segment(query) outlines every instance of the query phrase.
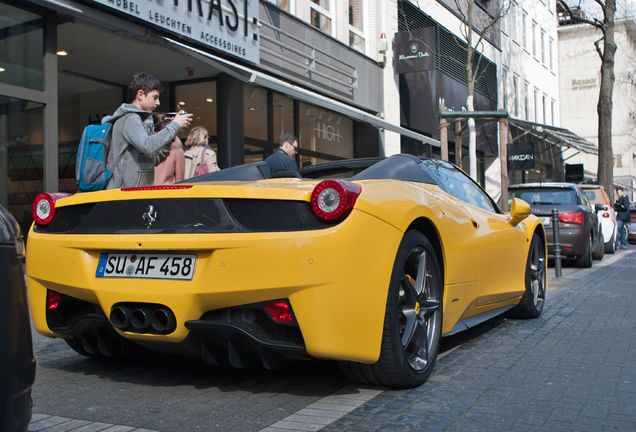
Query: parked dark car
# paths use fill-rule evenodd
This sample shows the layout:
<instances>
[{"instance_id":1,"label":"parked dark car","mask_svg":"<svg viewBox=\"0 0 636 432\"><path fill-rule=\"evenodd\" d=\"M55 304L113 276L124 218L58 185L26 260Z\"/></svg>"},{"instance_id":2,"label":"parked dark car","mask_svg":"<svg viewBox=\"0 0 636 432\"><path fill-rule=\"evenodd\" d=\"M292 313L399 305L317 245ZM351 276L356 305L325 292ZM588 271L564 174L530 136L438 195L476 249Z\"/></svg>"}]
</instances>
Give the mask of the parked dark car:
<instances>
[{"instance_id":1,"label":"parked dark car","mask_svg":"<svg viewBox=\"0 0 636 432\"><path fill-rule=\"evenodd\" d=\"M0 399L0 431L5 432L26 431L30 421L32 408L31 391L35 376L35 361L33 353L29 311L27 302L24 271L24 243L18 223L4 207L0 204L0 329Z\"/></svg>"},{"instance_id":2,"label":"parked dark car","mask_svg":"<svg viewBox=\"0 0 636 432\"><path fill-rule=\"evenodd\" d=\"M628 227L628 242L632 243L636 243L636 208L631 208L630 211L630 221Z\"/></svg>"},{"instance_id":3,"label":"parked dark car","mask_svg":"<svg viewBox=\"0 0 636 432\"><path fill-rule=\"evenodd\" d=\"M541 218L546 229L549 255L554 255L554 245L551 215L553 209L557 209L559 213L559 223L561 254L567 258L576 260L577 266L591 268L593 259L601 259L604 254L604 240L599 228L597 214L598 209L591 204L579 186L571 183L558 183L531 183L514 185L509 188L510 196L519 198L531 205L533 214Z\"/></svg>"}]
</instances>

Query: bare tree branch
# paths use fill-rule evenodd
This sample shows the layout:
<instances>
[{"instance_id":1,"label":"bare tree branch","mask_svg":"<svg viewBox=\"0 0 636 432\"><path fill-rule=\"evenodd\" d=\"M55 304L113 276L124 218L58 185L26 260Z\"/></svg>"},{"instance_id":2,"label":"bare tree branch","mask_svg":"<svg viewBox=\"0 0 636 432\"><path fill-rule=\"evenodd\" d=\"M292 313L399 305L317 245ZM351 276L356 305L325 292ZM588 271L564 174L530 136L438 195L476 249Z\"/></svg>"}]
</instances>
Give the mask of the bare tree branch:
<instances>
[{"instance_id":1,"label":"bare tree branch","mask_svg":"<svg viewBox=\"0 0 636 432\"><path fill-rule=\"evenodd\" d=\"M601 42L603 42L604 38L597 39L594 43L595 48L598 54L601 59L603 58L603 52L601 48Z\"/></svg>"},{"instance_id":2,"label":"bare tree branch","mask_svg":"<svg viewBox=\"0 0 636 432\"><path fill-rule=\"evenodd\" d=\"M596 18L590 19L580 14L576 14L568 4L563 0L559 0L559 4L561 5L572 22L577 23L585 23L593 26L602 30L603 28L603 23ZM594 0L598 2L602 0Z\"/></svg>"}]
</instances>

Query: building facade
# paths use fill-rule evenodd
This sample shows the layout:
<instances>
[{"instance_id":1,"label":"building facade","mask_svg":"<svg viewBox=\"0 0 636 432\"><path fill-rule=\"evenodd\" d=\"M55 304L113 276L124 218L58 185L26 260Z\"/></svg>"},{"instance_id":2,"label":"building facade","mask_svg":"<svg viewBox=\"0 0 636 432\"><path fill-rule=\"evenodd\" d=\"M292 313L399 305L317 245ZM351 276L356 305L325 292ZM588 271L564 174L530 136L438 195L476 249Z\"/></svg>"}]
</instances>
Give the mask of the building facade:
<instances>
[{"instance_id":1,"label":"building facade","mask_svg":"<svg viewBox=\"0 0 636 432\"><path fill-rule=\"evenodd\" d=\"M133 74L140 71L152 73L164 83L159 112L173 112L180 108L194 114L193 126L206 126L222 168L262 159L277 145L277 137L283 132L292 132L300 138L299 166L350 157L392 154L391 141L398 143L401 135L422 141L430 138L399 126L399 111L385 110L383 57L379 55L378 34L384 31L386 1L340 0L299 0L279 1L225 0L218 2L196 2L172 0L0 0L0 174L0 202L8 207L26 229L31 221L31 201L41 191L75 192L75 152L83 128L109 114L126 99L126 86Z\"/></svg>"},{"instance_id":2,"label":"building facade","mask_svg":"<svg viewBox=\"0 0 636 432\"><path fill-rule=\"evenodd\" d=\"M563 25L559 29L559 53L561 104L561 120L564 126L569 128L598 146L598 120L597 107L600 85L600 69L601 61L594 44L601 36L601 32L588 24ZM636 21L631 18L616 21L615 38L618 49L616 53L614 70L615 78L612 123L612 143L614 158L614 183L626 185L632 192L636 184L636 167L634 162L636 154ZM573 154L571 160L584 165L585 171L596 178L598 158L584 154Z\"/></svg>"},{"instance_id":3,"label":"building facade","mask_svg":"<svg viewBox=\"0 0 636 432\"><path fill-rule=\"evenodd\" d=\"M454 0L422 1L403 0L397 2L397 26L391 45L391 56L384 69L390 69L397 87L400 104L400 120L402 126L422 133L436 140L440 138L439 119L440 106L455 110L465 109L468 89L465 65L466 61L465 19L464 6L460 10ZM497 66L499 35L497 31L490 31L485 37L476 55L475 63L479 65L479 78L476 82L475 93L475 110L495 110L497 106ZM486 168L495 160L498 153L496 126L492 124L478 125L477 155L478 167L478 180L484 185ZM449 136L449 159L463 167L469 167L468 134L457 135L451 132ZM415 141L407 137L402 137L400 149L403 153L440 157L439 144ZM481 5L476 8L476 28L482 28L490 11ZM461 156L455 154L455 141L461 141L463 149ZM385 87L389 80L385 71Z\"/></svg>"},{"instance_id":4,"label":"building facade","mask_svg":"<svg viewBox=\"0 0 636 432\"><path fill-rule=\"evenodd\" d=\"M501 103L499 107L510 114L510 134L509 157L523 156L524 163L510 163L509 176L511 184L543 180L564 181L564 159L563 152L568 148L563 141L554 138L554 132L559 132L560 123L559 80L557 32L558 22L556 0L511 0L506 6L505 15L501 21L502 49L500 68L500 85Z\"/></svg>"}]
</instances>

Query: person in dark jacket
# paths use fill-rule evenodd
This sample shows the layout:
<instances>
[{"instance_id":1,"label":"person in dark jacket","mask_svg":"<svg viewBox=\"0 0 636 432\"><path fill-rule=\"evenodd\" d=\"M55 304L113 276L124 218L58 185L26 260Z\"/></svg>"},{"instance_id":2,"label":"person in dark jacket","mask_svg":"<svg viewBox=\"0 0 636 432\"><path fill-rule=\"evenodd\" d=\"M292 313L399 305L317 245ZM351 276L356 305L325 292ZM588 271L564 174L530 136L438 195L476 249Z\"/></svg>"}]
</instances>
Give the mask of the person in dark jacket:
<instances>
[{"instance_id":1,"label":"person in dark jacket","mask_svg":"<svg viewBox=\"0 0 636 432\"><path fill-rule=\"evenodd\" d=\"M279 146L272 155L269 156L264 160L268 163L273 174L283 171L297 172L298 168L294 157L296 155L298 147L298 140L294 135L287 133L282 133L279 139Z\"/></svg>"},{"instance_id":2,"label":"person in dark jacket","mask_svg":"<svg viewBox=\"0 0 636 432\"><path fill-rule=\"evenodd\" d=\"M630 219L630 204L629 199L620 186L616 188L617 199L614 205L614 209L616 213L619 237L619 249L627 249L627 230Z\"/></svg>"}]
</instances>

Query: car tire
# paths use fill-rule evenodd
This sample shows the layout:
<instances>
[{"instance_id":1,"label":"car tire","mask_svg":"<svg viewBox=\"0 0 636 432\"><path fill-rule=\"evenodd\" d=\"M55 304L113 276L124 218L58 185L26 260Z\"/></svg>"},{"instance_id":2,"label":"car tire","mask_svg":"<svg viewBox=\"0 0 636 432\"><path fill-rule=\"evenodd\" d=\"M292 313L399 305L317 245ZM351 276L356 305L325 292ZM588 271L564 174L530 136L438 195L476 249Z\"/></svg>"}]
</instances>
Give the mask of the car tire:
<instances>
[{"instance_id":1,"label":"car tire","mask_svg":"<svg viewBox=\"0 0 636 432\"><path fill-rule=\"evenodd\" d=\"M576 263L577 267L588 268L592 267L592 263L593 259L592 254L592 238L590 233L587 239L587 243L585 249L581 255L577 256L577 261Z\"/></svg>"},{"instance_id":2,"label":"car tire","mask_svg":"<svg viewBox=\"0 0 636 432\"><path fill-rule=\"evenodd\" d=\"M544 241L539 234L534 233L529 249L525 272L525 291L520 302L510 311L509 316L516 318L536 318L540 316L543 309L545 298L545 291L547 283L547 264Z\"/></svg>"},{"instance_id":3,"label":"car tire","mask_svg":"<svg viewBox=\"0 0 636 432\"><path fill-rule=\"evenodd\" d=\"M417 386L426 381L436 362L441 336L442 316L443 283L439 263L433 247L425 235L418 231L408 231L402 239L395 260L388 292L379 361L371 365L349 362L342 362L341 369L348 378L361 383L398 388L408 388Z\"/></svg>"},{"instance_id":4,"label":"car tire","mask_svg":"<svg viewBox=\"0 0 636 432\"><path fill-rule=\"evenodd\" d=\"M611 241L605 244L605 253L612 254L614 254L616 250L617 246L616 241L616 235L614 232L612 235Z\"/></svg>"},{"instance_id":5,"label":"car tire","mask_svg":"<svg viewBox=\"0 0 636 432\"><path fill-rule=\"evenodd\" d=\"M597 246L594 251L593 258L595 260L600 260L604 257L605 251L605 245L604 238L602 232L599 231L598 240Z\"/></svg>"}]
</instances>

